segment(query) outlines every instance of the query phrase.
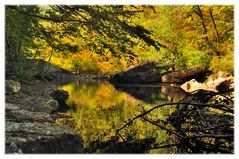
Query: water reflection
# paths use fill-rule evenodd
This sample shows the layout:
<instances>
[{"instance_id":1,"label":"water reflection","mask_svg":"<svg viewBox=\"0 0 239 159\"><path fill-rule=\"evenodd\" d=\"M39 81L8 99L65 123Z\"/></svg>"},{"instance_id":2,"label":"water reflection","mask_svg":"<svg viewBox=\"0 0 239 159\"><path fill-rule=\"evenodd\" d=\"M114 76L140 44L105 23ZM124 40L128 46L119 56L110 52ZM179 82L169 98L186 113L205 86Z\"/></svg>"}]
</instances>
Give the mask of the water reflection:
<instances>
[{"instance_id":1,"label":"water reflection","mask_svg":"<svg viewBox=\"0 0 239 159\"><path fill-rule=\"evenodd\" d=\"M177 87L166 86L122 85L114 86L104 81L80 81L68 84L58 87L67 91L68 91L70 95L67 103L70 108L65 114L71 117L62 119L58 119L57 122L61 124L67 125L73 128L82 136L84 143L85 153L186 153L195 152L197 148L193 151L187 146L191 144L195 147L195 143L187 143L186 147L177 134L182 132L187 134L187 130L192 127L196 132L194 121L201 121L197 119L199 115L203 116L203 110L198 114L193 115L194 109L185 107L176 108L175 105L163 107L156 109L145 116L139 118L120 131L120 135L117 131L120 127L136 116L150 109L154 106L170 102L176 102L184 97L187 94ZM176 123L177 121L181 121L181 119L190 123L185 127L183 123ZM211 112L206 109L206 113ZM182 115L178 115L181 113L185 113Z\"/></svg>"},{"instance_id":2,"label":"water reflection","mask_svg":"<svg viewBox=\"0 0 239 159\"><path fill-rule=\"evenodd\" d=\"M126 92L130 95L137 99L141 100L146 103L153 104L157 104L158 101L162 102L163 101L172 102L176 102L180 100L187 95L187 93L179 87L176 87L168 85L114 85L114 86L117 90Z\"/></svg>"},{"instance_id":3,"label":"water reflection","mask_svg":"<svg viewBox=\"0 0 239 159\"><path fill-rule=\"evenodd\" d=\"M147 151L149 154L149 150L144 150L146 145L142 143L155 144L165 142L165 139L172 140L165 131L158 130L158 128L141 120L136 121L132 127L123 131L128 143L122 141L116 133L116 129L131 118L152 107L151 103L166 103L168 94L161 94L161 87L157 86L152 86L148 87L144 86L135 86L119 87L116 88L107 82L101 81L80 81L68 84L58 87L61 89L67 90L70 95L67 103L71 109L69 109L65 114L70 116L70 118L58 119L57 122L61 124L67 125L73 128L81 134L83 138L86 153L105 153L109 152L114 153L143 153ZM173 109L169 107L165 108L159 109L154 116L163 119L172 113ZM173 147L172 149L168 149L157 151L157 153L171 153L175 151ZM112 147L109 149L106 147ZM144 145L144 148L141 146Z\"/></svg>"},{"instance_id":4,"label":"water reflection","mask_svg":"<svg viewBox=\"0 0 239 159\"><path fill-rule=\"evenodd\" d=\"M187 94L184 90L179 87L176 87L165 85L161 87L161 93L167 96L166 97L166 98L168 102L177 102L185 97Z\"/></svg>"}]
</instances>

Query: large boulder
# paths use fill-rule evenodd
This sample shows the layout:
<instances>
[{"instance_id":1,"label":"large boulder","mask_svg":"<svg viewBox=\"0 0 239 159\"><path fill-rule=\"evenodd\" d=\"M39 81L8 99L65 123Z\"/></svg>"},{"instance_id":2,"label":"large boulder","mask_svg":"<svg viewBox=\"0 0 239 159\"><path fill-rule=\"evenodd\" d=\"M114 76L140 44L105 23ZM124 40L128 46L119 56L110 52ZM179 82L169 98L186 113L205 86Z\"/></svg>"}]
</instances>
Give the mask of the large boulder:
<instances>
[{"instance_id":1,"label":"large boulder","mask_svg":"<svg viewBox=\"0 0 239 159\"><path fill-rule=\"evenodd\" d=\"M167 69L165 68L159 67L156 62L149 62L147 63L133 68L125 72L122 72L117 74L109 80L111 82L109 83L118 84L144 84L157 83L161 83L162 71L163 70Z\"/></svg>"},{"instance_id":2,"label":"large boulder","mask_svg":"<svg viewBox=\"0 0 239 159\"><path fill-rule=\"evenodd\" d=\"M181 84L192 79L200 80L204 79L205 75L206 75L207 71L201 68L193 68L189 69L181 70L174 72L168 73L162 76L162 82L165 83L179 83Z\"/></svg>"},{"instance_id":3,"label":"large boulder","mask_svg":"<svg viewBox=\"0 0 239 159\"><path fill-rule=\"evenodd\" d=\"M54 85L46 84L39 81L35 81L31 83L22 83L21 86L21 91L17 92L19 93L10 94L6 94L5 99L6 103L9 103L18 104L19 107L25 110L36 112L46 112L50 114L53 112L55 112L59 107L58 101L57 101L50 96L48 95L56 89Z\"/></svg>"},{"instance_id":4,"label":"large boulder","mask_svg":"<svg viewBox=\"0 0 239 159\"><path fill-rule=\"evenodd\" d=\"M183 90L190 93L195 91L197 90L201 90L199 89L205 90L216 91L216 90L212 88L212 89L207 88L205 84L197 82L195 79L193 79L189 81L184 83L184 84L180 86Z\"/></svg>"},{"instance_id":5,"label":"large boulder","mask_svg":"<svg viewBox=\"0 0 239 159\"><path fill-rule=\"evenodd\" d=\"M6 153L79 153L83 152L83 142L81 137L77 134L70 128L68 127L55 124L51 117L45 112L35 112L27 111L22 109L16 104L6 103L6 117L5 128L6 126L5 133L6 136L5 145L6 143L5 150Z\"/></svg>"},{"instance_id":6,"label":"large boulder","mask_svg":"<svg viewBox=\"0 0 239 159\"><path fill-rule=\"evenodd\" d=\"M23 83L20 92L12 94L7 94L5 100L6 103L5 108L5 131L5 152L8 153L79 153L83 152L83 142L81 136L68 127L56 124L55 119L57 118L57 114L51 114L60 108L58 102L56 99L65 101L68 97L68 93L65 92L61 93L55 90L54 99L50 95L55 89L55 85L48 84L36 81L26 84Z\"/></svg>"},{"instance_id":7,"label":"large boulder","mask_svg":"<svg viewBox=\"0 0 239 159\"><path fill-rule=\"evenodd\" d=\"M69 95L69 94L67 91L63 90L54 90L54 91L50 93L50 96L54 99L58 101L66 101L68 99Z\"/></svg>"},{"instance_id":8,"label":"large boulder","mask_svg":"<svg viewBox=\"0 0 239 159\"><path fill-rule=\"evenodd\" d=\"M197 90L204 90L216 92L220 92L228 90L231 88L232 88L231 83L231 82L233 78L234 77L230 77L232 76L226 78L220 77L219 77L216 79L209 80L208 82L204 83L197 82L195 79L189 80L191 81L186 82L182 85L180 87L187 92L193 92Z\"/></svg>"},{"instance_id":9,"label":"large boulder","mask_svg":"<svg viewBox=\"0 0 239 159\"><path fill-rule=\"evenodd\" d=\"M59 106L59 108L55 111L60 111L62 112L67 110L68 108L67 104L66 103L67 98L68 100L69 94L67 91L63 90L55 90L49 94L50 96L58 102Z\"/></svg>"},{"instance_id":10,"label":"large boulder","mask_svg":"<svg viewBox=\"0 0 239 159\"><path fill-rule=\"evenodd\" d=\"M36 112L46 112L51 114L52 113L59 109L60 105L59 106L58 101L54 100L52 97L45 95L47 96L36 96L34 95L32 96L21 93L17 94L19 95L11 96L6 96L6 102L10 102L14 104L18 104L19 107L25 110Z\"/></svg>"},{"instance_id":11,"label":"large boulder","mask_svg":"<svg viewBox=\"0 0 239 159\"><path fill-rule=\"evenodd\" d=\"M7 125L6 130L6 145L5 149L6 153L79 153L83 152L83 143L81 137L68 128L54 124L34 122L27 122L21 123L17 122L7 121L6 124Z\"/></svg>"},{"instance_id":12,"label":"large boulder","mask_svg":"<svg viewBox=\"0 0 239 159\"><path fill-rule=\"evenodd\" d=\"M44 112L34 112L22 109L20 105L21 104L6 103L5 108L6 114L6 118L11 120L12 121L30 121L49 122L53 123L54 121L49 114L50 113Z\"/></svg>"}]
</instances>

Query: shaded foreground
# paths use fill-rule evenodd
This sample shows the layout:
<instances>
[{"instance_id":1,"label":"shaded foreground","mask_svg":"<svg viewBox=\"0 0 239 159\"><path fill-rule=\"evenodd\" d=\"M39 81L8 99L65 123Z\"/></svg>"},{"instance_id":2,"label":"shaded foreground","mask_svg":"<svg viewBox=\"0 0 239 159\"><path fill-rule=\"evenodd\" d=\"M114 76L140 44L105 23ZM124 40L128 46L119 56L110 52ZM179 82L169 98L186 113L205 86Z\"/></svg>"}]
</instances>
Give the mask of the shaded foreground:
<instances>
[{"instance_id":1,"label":"shaded foreground","mask_svg":"<svg viewBox=\"0 0 239 159\"><path fill-rule=\"evenodd\" d=\"M21 91L15 94L10 94L6 95L5 132L5 153L72 153L81 153L83 150L83 142L81 136L68 127L56 124L54 120L55 120L56 116L55 112L62 107L62 100L54 100L57 98L51 97L51 93L56 94L54 85L47 84L39 81L34 81L34 82L22 85Z\"/></svg>"},{"instance_id":2,"label":"shaded foreground","mask_svg":"<svg viewBox=\"0 0 239 159\"><path fill-rule=\"evenodd\" d=\"M64 93L56 100L55 96L62 91L55 91L54 97L49 96L55 88L40 82L29 85L24 85L19 93L6 96L6 153L176 153L234 153L234 97L233 90L229 90L225 92L219 93L204 91L198 91L188 95L178 102L170 103L163 101L163 103L153 103L158 106L143 105L142 101L138 104L132 96L126 96L124 92L119 92L115 90L113 86L106 83L100 85L96 84L90 84L88 88L86 83L78 82L72 91L76 93L75 97L70 94L69 99L74 99L82 107L72 104L67 106L69 118L64 116L60 123L72 127L75 131L67 127L55 124L54 119L55 113L60 107L68 95ZM162 87L158 95L152 92L150 99L150 103L160 97L160 102L163 98L168 99L169 93L165 96L160 93L171 92L171 96L175 96L174 91L170 91L166 87ZM112 97L116 98L119 103L111 103ZM131 106L127 105L126 101L131 102ZM135 93L130 90L130 92L133 96ZM76 114L76 116L72 116L71 112ZM102 104L100 99L105 99ZM94 97L87 101L88 97ZM105 120L108 123L102 124ZM126 124L121 124L126 120ZM135 97L142 95L136 94ZM93 89L94 87L99 90ZM125 90L129 90L124 87Z\"/></svg>"},{"instance_id":3,"label":"shaded foreground","mask_svg":"<svg viewBox=\"0 0 239 159\"><path fill-rule=\"evenodd\" d=\"M182 91L179 87L144 85L119 85L114 87L106 82L95 82L91 83L80 81L62 86L60 88L68 91L70 95L68 102L70 109L65 113L71 118L63 118L56 121L61 124L70 126L81 135L84 141L84 153L168 153L172 154L187 153L234 153L234 99L233 90L228 90L227 92L217 93L202 90L188 94L184 94L185 97L177 95L182 95Z\"/></svg>"},{"instance_id":4,"label":"shaded foreground","mask_svg":"<svg viewBox=\"0 0 239 159\"><path fill-rule=\"evenodd\" d=\"M171 103L159 105L135 117L128 122L123 126L117 130L118 135L121 137L124 142L131 142L134 140L128 141L126 133L128 128L132 125L135 120L142 120L151 124L157 127L161 130L165 130L170 136L174 136L176 140L171 143L165 142L157 144L153 144L149 142L145 146L142 150L147 150L143 152L145 152L150 149L160 149L168 147L177 147L177 153L234 153L234 118L233 97L230 97L230 91L225 94L214 93L214 92L199 91L184 98L178 103ZM175 111L165 120L159 119L154 117L153 112L157 111L157 109L168 106L170 105L175 105L176 107Z\"/></svg>"}]
</instances>

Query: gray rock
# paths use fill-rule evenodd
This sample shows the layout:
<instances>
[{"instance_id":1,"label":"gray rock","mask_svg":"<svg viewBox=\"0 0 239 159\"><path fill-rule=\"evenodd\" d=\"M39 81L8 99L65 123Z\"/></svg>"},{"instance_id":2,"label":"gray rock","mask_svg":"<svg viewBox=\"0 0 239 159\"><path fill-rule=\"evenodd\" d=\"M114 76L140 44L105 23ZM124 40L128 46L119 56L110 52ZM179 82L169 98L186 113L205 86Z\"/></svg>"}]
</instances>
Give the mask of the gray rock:
<instances>
[{"instance_id":1,"label":"gray rock","mask_svg":"<svg viewBox=\"0 0 239 159\"><path fill-rule=\"evenodd\" d=\"M63 90L55 90L49 94L53 99L57 100L59 106L57 110L55 111L62 112L63 112L69 109L68 105L66 103L67 98L68 100L69 94L67 91Z\"/></svg>"},{"instance_id":2,"label":"gray rock","mask_svg":"<svg viewBox=\"0 0 239 159\"><path fill-rule=\"evenodd\" d=\"M5 107L6 111L7 120L22 121L22 120L27 121L33 121L50 122L54 122L50 115L48 113L44 112L33 112L22 109L16 104L6 103Z\"/></svg>"},{"instance_id":3,"label":"gray rock","mask_svg":"<svg viewBox=\"0 0 239 159\"><path fill-rule=\"evenodd\" d=\"M69 93L67 91L63 90L56 90L52 92L51 91L50 95L52 98L58 101L66 101L68 99L69 95Z\"/></svg>"},{"instance_id":4,"label":"gray rock","mask_svg":"<svg viewBox=\"0 0 239 159\"><path fill-rule=\"evenodd\" d=\"M20 105L8 103L6 105L6 121L5 125L6 129L5 131L6 135L6 139L5 143L6 145L5 149L6 153L79 153L83 152L83 142L81 137L77 134L70 128L68 127L55 124L49 114L45 112L33 112L21 109L19 106Z\"/></svg>"},{"instance_id":5,"label":"gray rock","mask_svg":"<svg viewBox=\"0 0 239 159\"><path fill-rule=\"evenodd\" d=\"M16 81L10 80L6 80L5 82L5 86L6 92L4 93L9 94L13 94L19 92L21 87L20 83Z\"/></svg>"},{"instance_id":6,"label":"gray rock","mask_svg":"<svg viewBox=\"0 0 239 159\"><path fill-rule=\"evenodd\" d=\"M6 121L6 145L5 149L6 153L79 153L83 152L83 142L81 137L70 129L70 128L53 124L47 123L29 122L17 123L19 122Z\"/></svg>"},{"instance_id":7,"label":"gray rock","mask_svg":"<svg viewBox=\"0 0 239 159\"><path fill-rule=\"evenodd\" d=\"M14 95L7 95L6 98L6 102L9 103L18 104L19 107L25 110L37 112L44 112L51 113L56 111L59 107L58 101L54 100L53 98L49 96L47 92L43 93L45 94L44 96L42 95L36 96L38 95L32 94L28 95L24 93L19 92L18 94Z\"/></svg>"},{"instance_id":8,"label":"gray rock","mask_svg":"<svg viewBox=\"0 0 239 159\"><path fill-rule=\"evenodd\" d=\"M234 77L229 77L225 78L221 77L216 78L218 79L212 79L210 80L206 83L202 83L198 82L194 79L191 80L186 82L182 85L180 87L187 92L193 92L197 90L204 90L216 92L220 92L224 91L229 90L231 85L231 81L233 78Z\"/></svg>"},{"instance_id":9,"label":"gray rock","mask_svg":"<svg viewBox=\"0 0 239 159\"><path fill-rule=\"evenodd\" d=\"M209 90L206 86L205 84L197 82L195 79L193 79L191 80L186 82L182 85L180 87L185 91L190 93L195 91L198 90L202 89L205 90ZM214 91L213 87L211 90L210 88L210 91Z\"/></svg>"},{"instance_id":10,"label":"gray rock","mask_svg":"<svg viewBox=\"0 0 239 159\"><path fill-rule=\"evenodd\" d=\"M71 128L65 126L57 125L54 120L57 117L51 113L55 112L59 107L58 102L49 95L55 88L55 86L47 84L40 82L34 81L33 83L27 84L22 84L21 91L17 93L6 95L5 118L6 122L5 123L6 132L5 133L5 152L8 153L70 153L81 153L83 150L83 143L82 139L80 135L75 133Z\"/></svg>"},{"instance_id":11,"label":"gray rock","mask_svg":"<svg viewBox=\"0 0 239 159\"><path fill-rule=\"evenodd\" d=\"M43 97L29 96L25 96L21 95L22 99L20 101L20 98L10 99L12 100L8 99L7 100L6 102L10 102L15 104L19 104L18 106L23 109L26 110L36 112L44 112L51 113L55 111L59 108L59 105L57 101L53 99L49 96ZM15 98L13 97L6 97L9 98Z\"/></svg>"}]
</instances>

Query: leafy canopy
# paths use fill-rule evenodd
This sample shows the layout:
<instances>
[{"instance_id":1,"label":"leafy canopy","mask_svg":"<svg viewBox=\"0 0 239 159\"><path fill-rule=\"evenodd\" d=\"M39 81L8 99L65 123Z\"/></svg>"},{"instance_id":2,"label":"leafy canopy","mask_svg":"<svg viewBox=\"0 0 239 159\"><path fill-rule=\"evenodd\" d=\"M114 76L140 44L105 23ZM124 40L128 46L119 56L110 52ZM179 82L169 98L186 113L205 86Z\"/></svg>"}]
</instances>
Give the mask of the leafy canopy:
<instances>
[{"instance_id":1,"label":"leafy canopy","mask_svg":"<svg viewBox=\"0 0 239 159\"><path fill-rule=\"evenodd\" d=\"M6 75L11 75L19 69L24 70L27 66L11 69L13 63L19 61L20 57L36 59L43 59L58 65L71 71L77 73L87 72L101 74L109 74L125 70L136 65L150 61L157 61L161 65L167 65L177 70L185 68L199 66L205 68L210 69L214 72L223 71L233 74L233 57L234 35L233 6L169 6L119 5L50 5L46 6L26 5L9 6L6 6L6 53L7 67L10 68Z\"/></svg>"}]
</instances>

